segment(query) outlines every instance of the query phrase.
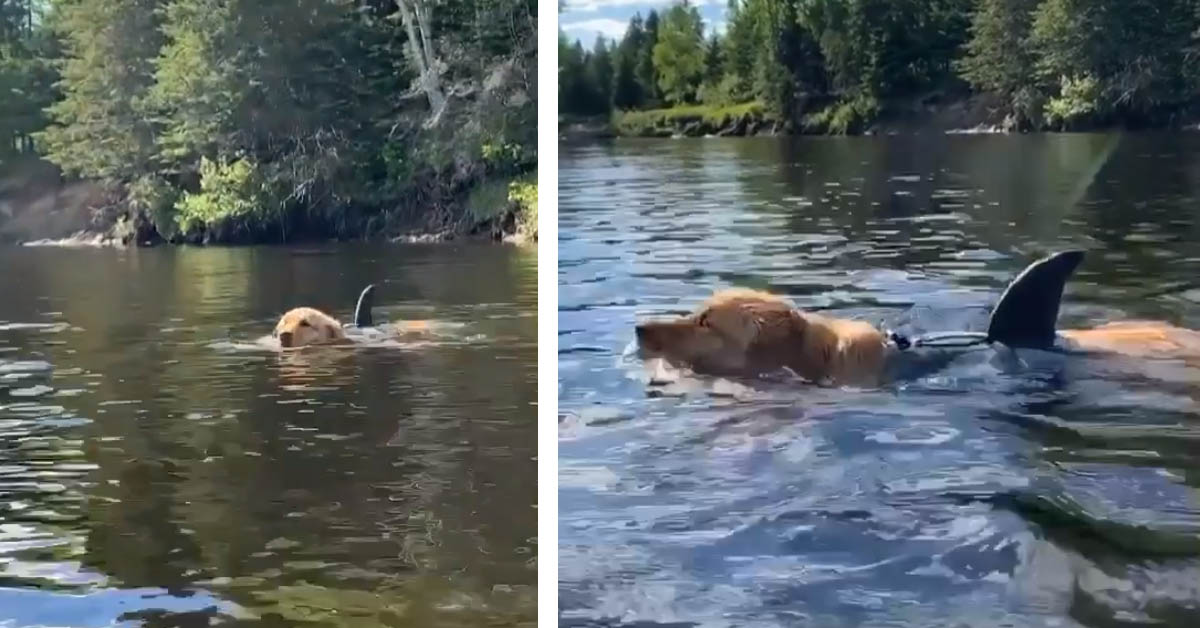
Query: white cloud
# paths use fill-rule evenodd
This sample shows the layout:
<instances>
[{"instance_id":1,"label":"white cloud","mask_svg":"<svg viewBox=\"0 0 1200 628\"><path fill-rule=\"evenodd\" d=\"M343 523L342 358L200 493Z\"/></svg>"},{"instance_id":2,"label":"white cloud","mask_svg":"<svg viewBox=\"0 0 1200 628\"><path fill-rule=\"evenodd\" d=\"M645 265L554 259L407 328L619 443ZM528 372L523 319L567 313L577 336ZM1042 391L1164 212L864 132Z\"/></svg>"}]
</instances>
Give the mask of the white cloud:
<instances>
[{"instance_id":1,"label":"white cloud","mask_svg":"<svg viewBox=\"0 0 1200 628\"><path fill-rule=\"evenodd\" d=\"M566 32L575 34L588 33L593 35L588 39L579 38L590 45L595 34L601 34L610 39L619 39L623 36L628 26L628 21L608 18L597 18L560 24L560 28Z\"/></svg>"},{"instance_id":2,"label":"white cloud","mask_svg":"<svg viewBox=\"0 0 1200 628\"><path fill-rule=\"evenodd\" d=\"M596 11L606 8L626 7L637 5L649 7L674 4L679 0L563 0L563 12L587 12ZM691 5L699 7L707 4L716 5L723 4L726 0L691 0Z\"/></svg>"}]
</instances>

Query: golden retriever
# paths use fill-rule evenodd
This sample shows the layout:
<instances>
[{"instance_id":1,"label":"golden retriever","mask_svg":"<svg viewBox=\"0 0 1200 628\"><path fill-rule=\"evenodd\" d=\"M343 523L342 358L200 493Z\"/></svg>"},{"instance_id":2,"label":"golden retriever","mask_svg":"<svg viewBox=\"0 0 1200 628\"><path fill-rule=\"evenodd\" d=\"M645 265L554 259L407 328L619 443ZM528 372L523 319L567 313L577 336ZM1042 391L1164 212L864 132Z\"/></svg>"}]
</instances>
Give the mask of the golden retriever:
<instances>
[{"instance_id":1,"label":"golden retriever","mask_svg":"<svg viewBox=\"0 0 1200 628\"><path fill-rule=\"evenodd\" d=\"M343 324L328 314L312 307L297 307L288 311L279 319L272 333L282 348L297 348L314 345L349 343ZM355 310L353 327L362 329L374 326L372 311L374 290L374 285L368 285L361 293ZM388 324L385 329L385 333L395 335L430 332L429 321L402 321Z\"/></svg>"},{"instance_id":2,"label":"golden retriever","mask_svg":"<svg viewBox=\"0 0 1200 628\"><path fill-rule=\"evenodd\" d=\"M885 333L862 321L833 318L801 311L779 296L747 289L731 289L716 293L694 314L673 320L648 322L636 325L638 347L646 358L662 357L673 364L687 366L698 372L721 375L758 374L786 367L809 381L846 384L875 384L882 373L891 348Z\"/></svg>"},{"instance_id":3,"label":"golden retriever","mask_svg":"<svg viewBox=\"0 0 1200 628\"><path fill-rule=\"evenodd\" d=\"M279 320L274 329L273 334L283 348L293 348L319 344L339 343L346 339L341 323L330 315L310 307L298 307L287 311Z\"/></svg>"},{"instance_id":4,"label":"golden retriever","mask_svg":"<svg viewBox=\"0 0 1200 628\"><path fill-rule=\"evenodd\" d=\"M696 372L717 375L754 375L787 368L803 378L818 383L845 385L878 385L884 377L889 358L904 350L885 332L863 321L829 317L799 310L782 297L749 289L731 289L717 292L693 314L672 320L645 322L635 326L639 351L644 358L661 358L676 365L689 367ZM1147 358L1180 358L1190 362L1200 362L1200 332L1157 321L1131 321L1110 323L1089 329L1056 330L1060 348L1069 351L1111 353Z\"/></svg>"}]
</instances>

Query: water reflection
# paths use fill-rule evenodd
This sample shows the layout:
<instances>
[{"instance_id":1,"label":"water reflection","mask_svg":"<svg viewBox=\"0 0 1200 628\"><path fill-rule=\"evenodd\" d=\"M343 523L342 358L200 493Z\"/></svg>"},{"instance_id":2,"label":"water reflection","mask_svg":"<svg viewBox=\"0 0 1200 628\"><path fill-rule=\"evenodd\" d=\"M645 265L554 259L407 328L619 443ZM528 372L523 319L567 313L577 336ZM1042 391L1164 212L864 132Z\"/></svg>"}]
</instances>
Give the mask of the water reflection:
<instances>
[{"instance_id":1,"label":"water reflection","mask_svg":"<svg viewBox=\"0 0 1200 628\"><path fill-rule=\"evenodd\" d=\"M778 382L690 378L669 387L648 387L640 364L625 353L638 317L686 312L716 288L735 284L785 293L800 305L914 330L979 329L1002 286L1034 256L1073 245L1092 251L1068 288L1062 323L1083 325L1130 317L1160 318L1200 328L1196 200L1200 195L1200 135L1084 135L638 140L560 148L560 590L563 625L1095 625L1194 625L1200 613L1200 466L1194 453L1200 428L1194 364L1025 355L1019 364L984 351L965 355L943 370L884 390L829 390Z\"/></svg>"},{"instance_id":2,"label":"water reflection","mask_svg":"<svg viewBox=\"0 0 1200 628\"><path fill-rule=\"evenodd\" d=\"M130 620L151 626L207 625L211 617L246 625L427 625L532 624L535 610L535 530L536 252L494 246L358 247L134 250L0 249L0 471L0 623L94 625ZM348 318L359 290L370 281L380 285L377 313L381 319L434 319L442 325L433 339L347 349L273 353L252 344L288 306L310 304Z\"/></svg>"}]
</instances>

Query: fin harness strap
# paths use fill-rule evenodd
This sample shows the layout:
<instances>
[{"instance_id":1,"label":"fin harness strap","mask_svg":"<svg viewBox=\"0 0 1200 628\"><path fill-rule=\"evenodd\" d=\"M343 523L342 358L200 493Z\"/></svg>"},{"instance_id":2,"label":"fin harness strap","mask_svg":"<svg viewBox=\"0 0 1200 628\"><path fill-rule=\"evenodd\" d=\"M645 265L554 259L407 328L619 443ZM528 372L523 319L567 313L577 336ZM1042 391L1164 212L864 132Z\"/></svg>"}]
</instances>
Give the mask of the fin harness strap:
<instances>
[{"instance_id":1,"label":"fin harness strap","mask_svg":"<svg viewBox=\"0 0 1200 628\"><path fill-rule=\"evenodd\" d=\"M900 350L918 347L961 348L997 343L1014 348L1030 348L1053 350L1056 339L1055 326L1066 281L1080 264L1085 254L1083 250L1068 250L1052 254L1029 265L1009 284L992 311L987 332L950 332L929 334L912 338L893 332L887 334L888 339Z\"/></svg>"},{"instance_id":2,"label":"fin harness strap","mask_svg":"<svg viewBox=\"0 0 1200 628\"><path fill-rule=\"evenodd\" d=\"M912 348L921 348L925 347L938 348L967 348L992 343L985 332L948 332L929 334L921 336L912 337L896 332L889 332L885 335L899 350L903 351Z\"/></svg>"}]
</instances>

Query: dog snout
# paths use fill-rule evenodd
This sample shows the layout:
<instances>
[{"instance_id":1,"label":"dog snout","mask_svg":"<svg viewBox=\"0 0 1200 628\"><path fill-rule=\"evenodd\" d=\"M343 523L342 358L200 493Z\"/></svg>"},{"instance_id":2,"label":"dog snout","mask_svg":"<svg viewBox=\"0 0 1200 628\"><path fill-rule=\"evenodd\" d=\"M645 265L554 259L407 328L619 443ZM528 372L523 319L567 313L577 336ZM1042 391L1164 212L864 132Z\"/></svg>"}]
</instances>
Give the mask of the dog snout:
<instances>
[{"instance_id":1,"label":"dog snout","mask_svg":"<svg viewBox=\"0 0 1200 628\"><path fill-rule=\"evenodd\" d=\"M293 336L292 332L280 332L278 335L281 347L291 347L293 343Z\"/></svg>"}]
</instances>

